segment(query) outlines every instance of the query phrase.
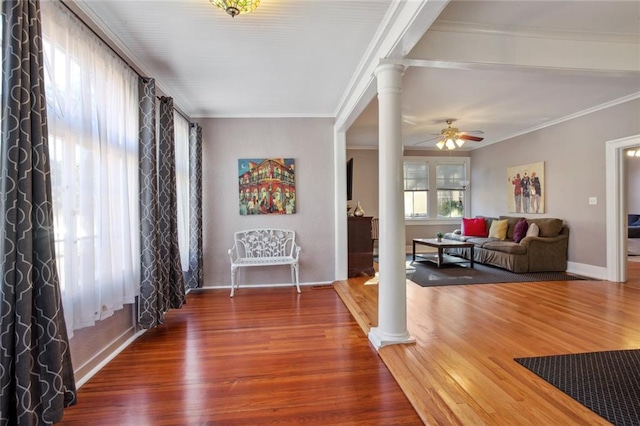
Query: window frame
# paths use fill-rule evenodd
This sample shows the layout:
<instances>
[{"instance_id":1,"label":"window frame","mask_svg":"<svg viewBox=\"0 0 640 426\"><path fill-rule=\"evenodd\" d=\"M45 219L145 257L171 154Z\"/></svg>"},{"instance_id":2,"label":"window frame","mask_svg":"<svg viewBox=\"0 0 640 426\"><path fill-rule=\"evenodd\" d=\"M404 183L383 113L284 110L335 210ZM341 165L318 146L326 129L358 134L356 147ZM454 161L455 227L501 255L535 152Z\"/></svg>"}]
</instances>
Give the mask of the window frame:
<instances>
[{"instance_id":1,"label":"window frame","mask_svg":"<svg viewBox=\"0 0 640 426\"><path fill-rule=\"evenodd\" d=\"M464 192L463 205L464 203L463 217L469 217L471 210L470 202L471 198L470 184L471 180L470 173L471 161L470 157L462 156L449 157L431 156L403 156L403 176L405 162L424 162L428 164L429 176L429 187L427 191L428 200L427 205L428 210L427 217L420 217L418 218L405 215L405 225L419 225L456 224L460 223L461 217L447 218L438 216L438 185L437 174L438 164L464 164L465 168L466 180L469 182L463 191Z\"/></svg>"}]
</instances>

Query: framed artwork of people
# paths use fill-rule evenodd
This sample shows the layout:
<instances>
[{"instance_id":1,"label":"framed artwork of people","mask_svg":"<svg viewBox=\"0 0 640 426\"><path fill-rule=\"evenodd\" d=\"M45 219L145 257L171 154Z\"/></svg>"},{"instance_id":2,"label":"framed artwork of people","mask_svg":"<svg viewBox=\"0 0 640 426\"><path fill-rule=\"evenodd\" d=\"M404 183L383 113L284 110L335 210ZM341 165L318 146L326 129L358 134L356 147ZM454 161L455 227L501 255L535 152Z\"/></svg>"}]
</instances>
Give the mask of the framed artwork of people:
<instances>
[{"instance_id":1,"label":"framed artwork of people","mask_svg":"<svg viewBox=\"0 0 640 426\"><path fill-rule=\"evenodd\" d=\"M535 214L540 214L545 212L545 204L544 199L545 191L544 162L537 162L507 168L507 202L508 212L512 213Z\"/></svg>"}]
</instances>

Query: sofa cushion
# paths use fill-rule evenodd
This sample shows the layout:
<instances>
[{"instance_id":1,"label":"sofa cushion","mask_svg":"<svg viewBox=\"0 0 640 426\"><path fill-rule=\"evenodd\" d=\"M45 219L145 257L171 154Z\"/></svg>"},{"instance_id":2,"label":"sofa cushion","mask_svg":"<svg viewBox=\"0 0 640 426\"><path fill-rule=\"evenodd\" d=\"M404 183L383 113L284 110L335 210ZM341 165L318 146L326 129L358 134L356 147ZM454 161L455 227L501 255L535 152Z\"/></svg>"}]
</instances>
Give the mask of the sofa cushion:
<instances>
[{"instance_id":1,"label":"sofa cushion","mask_svg":"<svg viewBox=\"0 0 640 426\"><path fill-rule=\"evenodd\" d=\"M484 245L490 242L495 242L500 240L496 238L488 237L480 238L482 237L470 237L466 239L466 242L472 243L477 247L484 247Z\"/></svg>"},{"instance_id":2,"label":"sofa cushion","mask_svg":"<svg viewBox=\"0 0 640 426\"><path fill-rule=\"evenodd\" d=\"M515 239L514 238L514 233L515 227L519 220L524 218L522 217L500 216L499 219L501 220L505 220L505 218L508 222L508 226L506 239L511 240Z\"/></svg>"},{"instance_id":3,"label":"sofa cushion","mask_svg":"<svg viewBox=\"0 0 640 426\"><path fill-rule=\"evenodd\" d=\"M462 235L467 236L487 237L485 225L485 218L462 218Z\"/></svg>"},{"instance_id":4,"label":"sofa cushion","mask_svg":"<svg viewBox=\"0 0 640 426\"><path fill-rule=\"evenodd\" d=\"M539 235L539 228L537 224L535 223L530 223L527 230L525 237L538 237Z\"/></svg>"},{"instance_id":5,"label":"sofa cushion","mask_svg":"<svg viewBox=\"0 0 640 426\"><path fill-rule=\"evenodd\" d=\"M492 221L489 232L488 236L502 240L506 239L508 226L508 222L505 218L505 220L496 220Z\"/></svg>"},{"instance_id":6,"label":"sofa cushion","mask_svg":"<svg viewBox=\"0 0 640 426\"><path fill-rule=\"evenodd\" d=\"M494 220L499 220L495 217L491 217L478 215L479 216L474 216L477 218L484 218L485 222L486 236L487 234L488 236L491 225L492 224Z\"/></svg>"},{"instance_id":7,"label":"sofa cushion","mask_svg":"<svg viewBox=\"0 0 640 426\"><path fill-rule=\"evenodd\" d=\"M550 218L541 218L539 219L528 219L529 224L534 223L539 227L539 237L554 237L558 235L562 229L563 223L562 219Z\"/></svg>"},{"instance_id":8,"label":"sofa cushion","mask_svg":"<svg viewBox=\"0 0 640 426\"><path fill-rule=\"evenodd\" d=\"M512 241L488 241L481 247L486 250L491 250L505 253L512 254L522 255L527 254L527 248L520 244L516 243Z\"/></svg>"},{"instance_id":9,"label":"sofa cushion","mask_svg":"<svg viewBox=\"0 0 640 426\"><path fill-rule=\"evenodd\" d=\"M514 231L514 235L513 239L515 243L519 243L526 235L529 226L527 221L525 220L527 219L520 219L516 225Z\"/></svg>"}]
</instances>

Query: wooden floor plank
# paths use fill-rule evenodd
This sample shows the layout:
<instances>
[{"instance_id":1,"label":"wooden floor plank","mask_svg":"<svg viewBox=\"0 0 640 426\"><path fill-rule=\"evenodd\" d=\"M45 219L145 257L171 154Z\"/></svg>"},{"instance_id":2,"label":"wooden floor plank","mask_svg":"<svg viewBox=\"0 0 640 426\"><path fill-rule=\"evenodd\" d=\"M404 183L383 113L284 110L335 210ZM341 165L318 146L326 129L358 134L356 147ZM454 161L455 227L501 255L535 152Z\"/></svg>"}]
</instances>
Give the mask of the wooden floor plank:
<instances>
[{"instance_id":1,"label":"wooden floor plank","mask_svg":"<svg viewBox=\"0 0 640 426\"><path fill-rule=\"evenodd\" d=\"M416 340L415 344L387 346L381 349L379 354L426 424L505 425L576 424L604 425L609 423L514 361L518 357L623 349L640 348L640 269L640 263L629 262L629 281L623 284L604 281L575 281L449 286L423 288L407 280L408 331ZM377 326L377 286L366 286L355 280L334 282L337 292L349 308L355 305L354 315L366 315L357 321L367 333L370 325Z\"/></svg>"},{"instance_id":2,"label":"wooden floor plank","mask_svg":"<svg viewBox=\"0 0 640 426\"><path fill-rule=\"evenodd\" d=\"M173 425L292 424L327 425L332 424L413 425L423 423L335 291L306 289L299 295L288 288L245 290L231 300L226 290L205 290L189 293L184 308L169 312L163 325L144 334L84 385L78 392L78 404L65 410L62 425Z\"/></svg>"}]
</instances>

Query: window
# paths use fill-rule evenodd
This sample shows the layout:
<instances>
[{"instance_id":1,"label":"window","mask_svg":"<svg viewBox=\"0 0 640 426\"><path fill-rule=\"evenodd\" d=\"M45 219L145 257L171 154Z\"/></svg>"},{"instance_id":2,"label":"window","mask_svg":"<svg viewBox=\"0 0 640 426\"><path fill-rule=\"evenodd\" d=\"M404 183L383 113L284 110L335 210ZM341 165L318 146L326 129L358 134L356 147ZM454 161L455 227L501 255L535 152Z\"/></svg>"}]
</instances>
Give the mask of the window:
<instances>
[{"instance_id":1,"label":"window","mask_svg":"<svg viewBox=\"0 0 640 426\"><path fill-rule=\"evenodd\" d=\"M404 193L405 217L416 218L426 218L428 215L428 201L429 179L429 166L428 162L422 161L405 161L404 166Z\"/></svg>"},{"instance_id":2,"label":"window","mask_svg":"<svg viewBox=\"0 0 640 426\"><path fill-rule=\"evenodd\" d=\"M108 317L125 304L134 303L139 288L140 272L139 258L138 123L138 77L133 71L65 8L57 2L42 2L42 12L45 88L47 103L55 241L55 247L66 323L70 337L73 330L92 325L97 321Z\"/></svg>"},{"instance_id":3,"label":"window","mask_svg":"<svg viewBox=\"0 0 640 426\"><path fill-rule=\"evenodd\" d=\"M457 219L463 217L468 209L469 164L471 160L467 157L405 157L403 170L404 184L405 219L410 220L442 220Z\"/></svg>"},{"instance_id":4,"label":"window","mask_svg":"<svg viewBox=\"0 0 640 426\"><path fill-rule=\"evenodd\" d=\"M460 218L464 216L464 196L468 182L466 176L466 168L464 163L453 163L449 164L437 164L436 176L437 176L437 217Z\"/></svg>"}]
</instances>

